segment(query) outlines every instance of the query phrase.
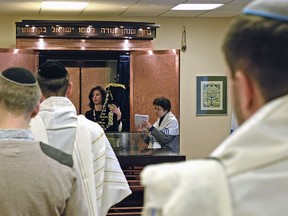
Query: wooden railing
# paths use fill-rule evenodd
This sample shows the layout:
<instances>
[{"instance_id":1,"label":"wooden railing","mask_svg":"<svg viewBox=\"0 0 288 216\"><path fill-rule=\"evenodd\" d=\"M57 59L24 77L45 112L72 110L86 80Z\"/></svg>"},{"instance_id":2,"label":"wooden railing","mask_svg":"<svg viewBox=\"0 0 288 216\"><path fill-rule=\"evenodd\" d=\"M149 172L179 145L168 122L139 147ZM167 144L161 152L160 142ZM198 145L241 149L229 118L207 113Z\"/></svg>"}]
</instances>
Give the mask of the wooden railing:
<instances>
[{"instance_id":1,"label":"wooden railing","mask_svg":"<svg viewBox=\"0 0 288 216\"><path fill-rule=\"evenodd\" d=\"M124 155L121 155L121 152L115 152L123 171L129 184L132 194L131 194L119 203L112 207L108 212L107 216L140 216L143 209L144 201L144 189L140 181L140 174L144 167L148 165L161 163L166 162L172 162L183 161L187 159L184 155L172 154L158 154L160 153L154 154L153 152L149 154L137 154L137 152L130 151L128 155L126 151Z\"/></svg>"},{"instance_id":2,"label":"wooden railing","mask_svg":"<svg viewBox=\"0 0 288 216\"><path fill-rule=\"evenodd\" d=\"M143 193L144 189L141 185L140 178L140 174L142 170L145 167L137 166L132 166L130 167L126 167L123 170L129 185L132 192L132 194L121 202L111 208L110 209L107 215L108 216L140 216L143 208Z\"/></svg>"}]
</instances>

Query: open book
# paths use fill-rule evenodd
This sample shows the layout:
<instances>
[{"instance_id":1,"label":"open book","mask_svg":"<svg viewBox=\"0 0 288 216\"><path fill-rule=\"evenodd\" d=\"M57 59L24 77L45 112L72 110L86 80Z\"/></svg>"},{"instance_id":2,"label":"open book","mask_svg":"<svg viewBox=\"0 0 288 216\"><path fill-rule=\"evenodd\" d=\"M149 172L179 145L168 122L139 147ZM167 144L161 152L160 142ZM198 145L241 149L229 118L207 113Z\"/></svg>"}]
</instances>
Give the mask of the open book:
<instances>
[{"instance_id":1,"label":"open book","mask_svg":"<svg viewBox=\"0 0 288 216\"><path fill-rule=\"evenodd\" d=\"M135 114L135 125L137 126L141 126L144 120L145 121L149 121L149 115L147 115Z\"/></svg>"}]
</instances>

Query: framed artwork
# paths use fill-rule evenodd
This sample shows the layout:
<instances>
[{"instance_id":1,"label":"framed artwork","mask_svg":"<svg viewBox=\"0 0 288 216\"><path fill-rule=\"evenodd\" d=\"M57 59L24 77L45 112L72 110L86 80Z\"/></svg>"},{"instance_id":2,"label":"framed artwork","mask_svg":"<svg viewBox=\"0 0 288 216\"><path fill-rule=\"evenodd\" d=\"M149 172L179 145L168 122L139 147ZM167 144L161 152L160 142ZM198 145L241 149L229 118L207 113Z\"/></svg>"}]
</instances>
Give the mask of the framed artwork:
<instances>
[{"instance_id":1,"label":"framed artwork","mask_svg":"<svg viewBox=\"0 0 288 216\"><path fill-rule=\"evenodd\" d=\"M226 76L197 76L197 108L196 115L227 115L227 80Z\"/></svg>"}]
</instances>

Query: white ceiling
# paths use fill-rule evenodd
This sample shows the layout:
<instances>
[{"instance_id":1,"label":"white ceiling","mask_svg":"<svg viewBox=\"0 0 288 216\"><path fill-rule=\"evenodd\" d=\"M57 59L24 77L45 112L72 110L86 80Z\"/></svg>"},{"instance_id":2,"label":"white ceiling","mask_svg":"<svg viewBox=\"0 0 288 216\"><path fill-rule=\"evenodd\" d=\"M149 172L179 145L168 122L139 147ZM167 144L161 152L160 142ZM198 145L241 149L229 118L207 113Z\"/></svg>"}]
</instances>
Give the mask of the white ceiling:
<instances>
[{"instance_id":1,"label":"white ceiling","mask_svg":"<svg viewBox=\"0 0 288 216\"><path fill-rule=\"evenodd\" d=\"M135 17L139 16L150 17L218 17L232 17L240 13L244 6L252 0L90 0L88 6L83 10L66 12L60 11L47 11L41 9L41 4L42 0L29 0L24 2L23 0L0 0L0 14L21 15L37 15L41 16L52 15L78 16L82 17L89 16L104 16ZM170 9L181 3L221 3L225 5L213 10L202 11L173 11ZM83 1L85 0L78 0Z\"/></svg>"}]
</instances>

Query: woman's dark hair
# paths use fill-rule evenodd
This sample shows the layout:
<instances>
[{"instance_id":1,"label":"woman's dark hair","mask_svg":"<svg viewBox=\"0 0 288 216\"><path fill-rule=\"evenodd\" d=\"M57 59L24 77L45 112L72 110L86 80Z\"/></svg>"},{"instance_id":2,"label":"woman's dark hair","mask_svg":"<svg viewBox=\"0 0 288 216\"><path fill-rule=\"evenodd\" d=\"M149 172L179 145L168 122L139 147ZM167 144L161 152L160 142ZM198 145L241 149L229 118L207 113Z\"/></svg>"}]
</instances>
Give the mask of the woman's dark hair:
<instances>
[{"instance_id":1,"label":"woman's dark hair","mask_svg":"<svg viewBox=\"0 0 288 216\"><path fill-rule=\"evenodd\" d=\"M171 109L171 104L170 100L164 97L159 97L161 98L155 98L153 102L153 105L159 106L163 108L165 112L167 109L168 113Z\"/></svg>"},{"instance_id":2,"label":"woman's dark hair","mask_svg":"<svg viewBox=\"0 0 288 216\"><path fill-rule=\"evenodd\" d=\"M90 91L88 98L89 98L89 105L90 109L94 109L93 96L94 91L97 90L101 93L102 101L102 105L104 104L106 95L106 92L104 88L100 86L95 86L97 87L93 87Z\"/></svg>"}]
</instances>

